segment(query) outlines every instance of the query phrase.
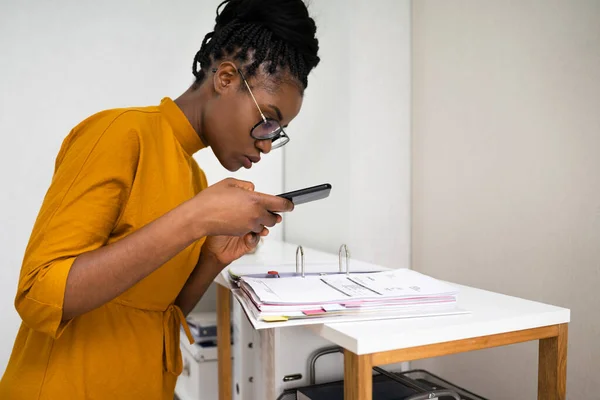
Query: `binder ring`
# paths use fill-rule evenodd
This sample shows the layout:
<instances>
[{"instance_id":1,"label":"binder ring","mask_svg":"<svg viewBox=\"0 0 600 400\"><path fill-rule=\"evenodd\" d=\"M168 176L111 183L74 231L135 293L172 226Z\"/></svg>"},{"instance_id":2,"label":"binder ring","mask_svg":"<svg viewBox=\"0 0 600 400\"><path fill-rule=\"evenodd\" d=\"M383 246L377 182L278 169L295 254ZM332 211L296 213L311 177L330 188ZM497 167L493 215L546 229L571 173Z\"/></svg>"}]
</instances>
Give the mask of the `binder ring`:
<instances>
[{"instance_id":1,"label":"binder ring","mask_svg":"<svg viewBox=\"0 0 600 400\"><path fill-rule=\"evenodd\" d=\"M342 263L342 250L344 251L344 255L346 262L346 275L349 275L349 262L350 254L348 250L348 248L346 244L342 244L340 247L339 252L339 270L340 274L343 270Z\"/></svg>"},{"instance_id":2,"label":"binder ring","mask_svg":"<svg viewBox=\"0 0 600 400\"><path fill-rule=\"evenodd\" d=\"M303 248L300 244L297 248L296 255L296 273L300 272L299 271L299 267L301 267L301 275L304 279L305 275L305 271L304 256ZM300 263L299 265L298 258L299 254L300 256Z\"/></svg>"}]
</instances>

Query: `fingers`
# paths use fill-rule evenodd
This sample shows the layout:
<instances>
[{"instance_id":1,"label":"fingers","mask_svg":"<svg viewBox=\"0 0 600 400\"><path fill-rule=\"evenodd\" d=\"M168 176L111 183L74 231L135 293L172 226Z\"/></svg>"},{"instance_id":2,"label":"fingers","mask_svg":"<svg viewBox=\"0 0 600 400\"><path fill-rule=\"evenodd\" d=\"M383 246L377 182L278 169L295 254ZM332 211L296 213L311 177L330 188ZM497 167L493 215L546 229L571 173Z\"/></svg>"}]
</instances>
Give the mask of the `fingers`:
<instances>
[{"instance_id":1,"label":"fingers","mask_svg":"<svg viewBox=\"0 0 600 400\"><path fill-rule=\"evenodd\" d=\"M228 178L227 180L229 185L251 191L255 191L255 186L252 182L240 180L232 178Z\"/></svg>"},{"instance_id":2,"label":"fingers","mask_svg":"<svg viewBox=\"0 0 600 400\"><path fill-rule=\"evenodd\" d=\"M246 235L265 236L267 236L269 233L269 228L268 228L264 225L260 225L261 224L258 225L252 229L252 231L247 233ZM275 226L275 224L274 224L270 226Z\"/></svg>"},{"instance_id":3,"label":"fingers","mask_svg":"<svg viewBox=\"0 0 600 400\"><path fill-rule=\"evenodd\" d=\"M290 201L282 197L265 194L263 193L255 192L254 195L257 196L258 201L269 211L276 212L291 212L294 208L294 204Z\"/></svg>"},{"instance_id":4,"label":"fingers","mask_svg":"<svg viewBox=\"0 0 600 400\"><path fill-rule=\"evenodd\" d=\"M249 233L245 235L244 236L244 242L249 251L250 250L254 248L258 245L259 242L261 237L265 237L270 233L268 229L267 228L263 228L263 230L259 233Z\"/></svg>"},{"instance_id":5,"label":"fingers","mask_svg":"<svg viewBox=\"0 0 600 400\"><path fill-rule=\"evenodd\" d=\"M248 249L252 249L252 248L256 247L260 239L260 234L253 233L249 233L244 236L244 241Z\"/></svg>"},{"instance_id":6,"label":"fingers","mask_svg":"<svg viewBox=\"0 0 600 400\"><path fill-rule=\"evenodd\" d=\"M266 211L262 219L262 223L261 224L266 227L272 227L274 226L281 221L281 216L270 212Z\"/></svg>"}]
</instances>

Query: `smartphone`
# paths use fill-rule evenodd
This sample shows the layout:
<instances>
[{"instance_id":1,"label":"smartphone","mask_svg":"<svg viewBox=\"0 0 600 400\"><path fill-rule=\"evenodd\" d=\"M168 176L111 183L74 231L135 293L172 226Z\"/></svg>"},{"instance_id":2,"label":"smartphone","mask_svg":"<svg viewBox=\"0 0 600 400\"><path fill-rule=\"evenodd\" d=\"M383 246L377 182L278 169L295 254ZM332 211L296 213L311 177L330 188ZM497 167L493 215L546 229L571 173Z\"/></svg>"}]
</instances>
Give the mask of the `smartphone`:
<instances>
[{"instance_id":1,"label":"smartphone","mask_svg":"<svg viewBox=\"0 0 600 400\"><path fill-rule=\"evenodd\" d=\"M309 202L322 199L328 197L332 188L331 184L327 183L307 188L280 194L277 196L285 198L289 200L295 205L303 204Z\"/></svg>"}]
</instances>

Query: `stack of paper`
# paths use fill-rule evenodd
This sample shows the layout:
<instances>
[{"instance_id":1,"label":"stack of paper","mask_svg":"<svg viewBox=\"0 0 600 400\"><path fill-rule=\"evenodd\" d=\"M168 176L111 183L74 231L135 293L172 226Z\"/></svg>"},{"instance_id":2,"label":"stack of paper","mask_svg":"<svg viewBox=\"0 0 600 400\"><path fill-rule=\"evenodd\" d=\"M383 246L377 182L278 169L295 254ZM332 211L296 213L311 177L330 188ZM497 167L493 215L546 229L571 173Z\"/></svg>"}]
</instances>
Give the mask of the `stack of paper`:
<instances>
[{"instance_id":1,"label":"stack of paper","mask_svg":"<svg viewBox=\"0 0 600 400\"><path fill-rule=\"evenodd\" d=\"M344 274L331 274L287 277L283 278L271 277L256 277L242 276L237 282L240 288L237 296L256 319L267 321L358 314L396 313L400 316L412 316L427 315L432 312L446 311L449 313L456 308L458 290L449 284L408 269L397 269L387 271Z\"/></svg>"}]
</instances>

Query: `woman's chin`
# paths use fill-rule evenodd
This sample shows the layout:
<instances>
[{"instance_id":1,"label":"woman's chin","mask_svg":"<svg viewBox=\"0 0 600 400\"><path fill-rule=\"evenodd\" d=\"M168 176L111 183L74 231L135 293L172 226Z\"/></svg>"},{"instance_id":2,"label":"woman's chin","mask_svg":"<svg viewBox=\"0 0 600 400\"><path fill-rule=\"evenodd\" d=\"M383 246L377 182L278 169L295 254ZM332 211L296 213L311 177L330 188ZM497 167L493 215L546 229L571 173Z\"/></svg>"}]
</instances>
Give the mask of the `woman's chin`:
<instances>
[{"instance_id":1,"label":"woman's chin","mask_svg":"<svg viewBox=\"0 0 600 400\"><path fill-rule=\"evenodd\" d=\"M221 165L221 166L230 172L235 172L242 168L243 164L240 160L233 157L219 157L216 153L215 155Z\"/></svg>"},{"instance_id":2,"label":"woman's chin","mask_svg":"<svg viewBox=\"0 0 600 400\"><path fill-rule=\"evenodd\" d=\"M230 172L235 172L241 169L242 167L242 165L240 163L234 164L233 163L228 165L222 165Z\"/></svg>"},{"instance_id":3,"label":"woman's chin","mask_svg":"<svg viewBox=\"0 0 600 400\"><path fill-rule=\"evenodd\" d=\"M235 172L240 170L240 169L245 165L240 162L236 160L229 160L225 163L221 162L221 164L227 171L231 172Z\"/></svg>"}]
</instances>

